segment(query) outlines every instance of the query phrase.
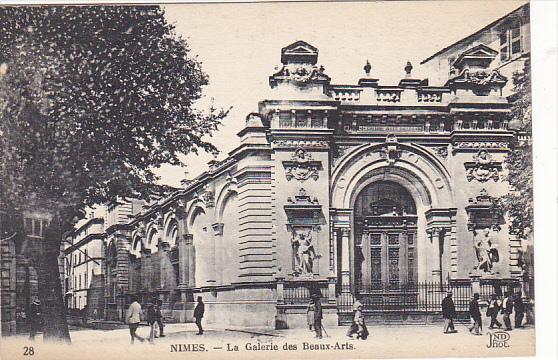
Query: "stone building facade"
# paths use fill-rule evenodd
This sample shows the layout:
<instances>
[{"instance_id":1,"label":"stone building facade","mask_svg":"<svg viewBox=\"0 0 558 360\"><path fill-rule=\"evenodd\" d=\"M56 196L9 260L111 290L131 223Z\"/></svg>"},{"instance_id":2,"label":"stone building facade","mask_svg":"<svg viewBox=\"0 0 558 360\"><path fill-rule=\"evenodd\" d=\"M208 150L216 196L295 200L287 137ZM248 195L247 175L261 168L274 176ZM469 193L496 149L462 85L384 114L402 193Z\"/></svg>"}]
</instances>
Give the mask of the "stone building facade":
<instances>
[{"instance_id":1,"label":"stone building facade","mask_svg":"<svg viewBox=\"0 0 558 360\"><path fill-rule=\"evenodd\" d=\"M123 202L108 208L108 217L121 218L107 225L105 241L105 318L120 320L131 295L138 295L143 302L162 299L166 317L189 322L196 296L201 295L207 304L206 321L237 326L292 327L304 323L304 309L312 291L321 293L327 324L343 323L354 296L365 297L370 315L374 314L374 301L390 302L396 308L401 302L421 303L421 290L465 287L479 293L488 284L491 292L502 284L516 284L521 274L517 256L521 241L509 233L505 218L493 201L508 192L503 161L515 133L507 128L510 105L502 91L509 80L491 67L498 54L482 44L462 52L453 64L457 72L442 86L429 86L427 80L413 78L411 63L406 66L400 83L386 87L371 75L371 64L364 66L365 75L355 85L335 85L318 62L318 49L300 40L281 50L281 66L268 79L274 96L259 102L258 112L247 115L245 128L239 132L240 144L225 160L209 162L209 170L168 196L143 206ZM475 75L489 73L479 81ZM438 283L432 288L418 286Z\"/></svg>"}]
</instances>

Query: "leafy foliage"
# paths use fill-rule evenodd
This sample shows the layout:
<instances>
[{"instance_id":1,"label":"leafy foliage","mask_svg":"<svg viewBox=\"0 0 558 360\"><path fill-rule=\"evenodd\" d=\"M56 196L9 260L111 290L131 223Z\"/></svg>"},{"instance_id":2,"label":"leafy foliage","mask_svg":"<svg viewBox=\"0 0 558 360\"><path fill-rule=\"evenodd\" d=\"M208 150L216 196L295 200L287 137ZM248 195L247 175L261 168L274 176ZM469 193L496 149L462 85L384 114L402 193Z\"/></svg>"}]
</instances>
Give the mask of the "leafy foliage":
<instances>
[{"instance_id":1,"label":"leafy foliage","mask_svg":"<svg viewBox=\"0 0 558 360\"><path fill-rule=\"evenodd\" d=\"M512 149L506 158L505 163L508 174L506 179L512 187L512 191L501 199L500 204L511 219L510 230L521 238L526 237L533 227L533 160L531 136L531 128L532 124L531 115L531 87L530 62L526 61L522 72L515 73L513 78L514 86L514 93L510 124L514 124L520 138L511 145Z\"/></svg>"},{"instance_id":2,"label":"leafy foliage","mask_svg":"<svg viewBox=\"0 0 558 360\"><path fill-rule=\"evenodd\" d=\"M216 148L206 140L228 112L211 108L206 113L194 109L194 102L199 99L208 80L197 59L190 56L187 43L174 32L174 27L166 22L162 8L152 6L137 6L67 7L0 7L0 112L0 199L7 207L38 202L44 207L54 210L103 202L118 196L147 196L157 179L152 169L166 163L180 165L179 154L202 150L214 152Z\"/></svg>"}]
</instances>

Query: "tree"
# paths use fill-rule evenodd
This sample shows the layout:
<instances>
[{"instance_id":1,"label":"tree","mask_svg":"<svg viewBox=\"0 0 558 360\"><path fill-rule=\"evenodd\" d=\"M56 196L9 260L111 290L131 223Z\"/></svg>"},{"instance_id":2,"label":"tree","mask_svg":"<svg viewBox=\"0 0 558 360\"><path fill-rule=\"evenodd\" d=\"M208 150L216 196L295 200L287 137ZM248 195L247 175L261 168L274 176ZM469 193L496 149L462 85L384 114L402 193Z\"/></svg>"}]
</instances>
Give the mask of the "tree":
<instances>
[{"instance_id":1,"label":"tree","mask_svg":"<svg viewBox=\"0 0 558 360\"><path fill-rule=\"evenodd\" d=\"M526 60L523 71L515 73L513 77L514 91L512 98L512 103L510 127L517 131L518 136L511 145L511 150L505 160L505 166L508 171L506 180L511 184L512 191L500 199L500 204L511 220L510 231L520 238L525 238L533 228L533 166L531 134L531 86L530 61Z\"/></svg>"},{"instance_id":2,"label":"tree","mask_svg":"<svg viewBox=\"0 0 558 360\"><path fill-rule=\"evenodd\" d=\"M41 276L39 290L45 318L45 339L62 339L70 342L59 278L57 259L64 234L72 228L76 216L84 207L122 197L147 197L153 190L158 179L153 170L163 164L180 165L179 155L200 150L215 152L216 148L207 139L217 128L228 111L211 108L206 111L195 110L194 104L201 96L208 79L197 59L191 56L188 45L166 21L163 10L155 6L122 6L76 7L0 7L0 150L0 206L12 215L19 209L38 207L47 211L53 216L45 235L41 260L38 265Z\"/></svg>"}]
</instances>

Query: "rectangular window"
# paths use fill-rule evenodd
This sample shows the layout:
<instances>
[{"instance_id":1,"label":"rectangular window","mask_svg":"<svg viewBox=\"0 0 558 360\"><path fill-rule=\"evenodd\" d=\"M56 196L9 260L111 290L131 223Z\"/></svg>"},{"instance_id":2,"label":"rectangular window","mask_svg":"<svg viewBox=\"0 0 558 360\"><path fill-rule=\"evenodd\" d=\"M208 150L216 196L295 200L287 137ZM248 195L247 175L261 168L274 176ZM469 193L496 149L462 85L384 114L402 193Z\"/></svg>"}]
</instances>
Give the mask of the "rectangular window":
<instances>
[{"instance_id":1,"label":"rectangular window","mask_svg":"<svg viewBox=\"0 0 558 360\"><path fill-rule=\"evenodd\" d=\"M517 40L512 42L512 45L511 50L512 54L517 54L521 52L521 43L520 39Z\"/></svg>"},{"instance_id":2,"label":"rectangular window","mask_svg":"<svg viewBox=\"0 0 558 360\"><path fill-rule=\"evenodd\" d=\"M85 273L84 287L87 288L88 288L88 275L89 274Z\"/></svg>"},{"instance_id":3,"label":"rectangular window","mask_svg":"<svg viewBox=\"0 0 558 360\"><path fill-rule=\"evenodd\" d=\"M509 59L509 34L508 30L503 30L503 31L500 35L500 55L501 61L505 61Z\"/></svg>"},{"instance_id":4,"label":"rectangular window","mask_svg":"<svg viewBox=\"0 0 558 360\"><path fill-rule=\"evenodd\" d=\"M40 225L40 220L34 219L32 221L32 233L30 233L34 236L40 236L41 232Z\"/></svg>"},{"instance_id":5,"label":"rectangular window","mask_svg":"<svg viewBox=\"0 0 558 360\"><path fill-rule=\"evenodd\" d=\"M33 232L33 220L30 218L25 218L24 223L24 231L26 235L31 235Z\"/></svg>"},{"instance_id":6,"label":"rectangular window","mask_svg":"<svg viewBox=\"0 0 558 360\"><path fill-rule=\"evenodd\" d=\"M505 31L501 33L499 37L500 39L500 45L504 45L507 44L508 40L508 36L507 31Z\"/></svg>"}]
</instances>

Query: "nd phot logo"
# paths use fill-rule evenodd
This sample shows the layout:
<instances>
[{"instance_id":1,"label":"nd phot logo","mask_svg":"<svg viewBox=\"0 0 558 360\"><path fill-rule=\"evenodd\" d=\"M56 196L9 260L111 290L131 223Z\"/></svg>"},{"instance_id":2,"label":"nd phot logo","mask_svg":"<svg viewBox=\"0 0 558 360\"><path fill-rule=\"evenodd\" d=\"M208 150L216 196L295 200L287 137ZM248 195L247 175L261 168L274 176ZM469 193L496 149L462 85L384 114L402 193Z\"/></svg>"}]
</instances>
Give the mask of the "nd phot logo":
<instances>
[{"instance_id":1,"label":"nd phot logo","mask_svg":"<svg viewBox=\"0 0 558 360\"><path fill-rule=\"evenodd\" d=\"M505 348L509 347L510 334L508 332L502 331L497 331L495 332L488 332L489 340L489 344L487 344L487 348Z\"/></svg>"}]
</instances>

